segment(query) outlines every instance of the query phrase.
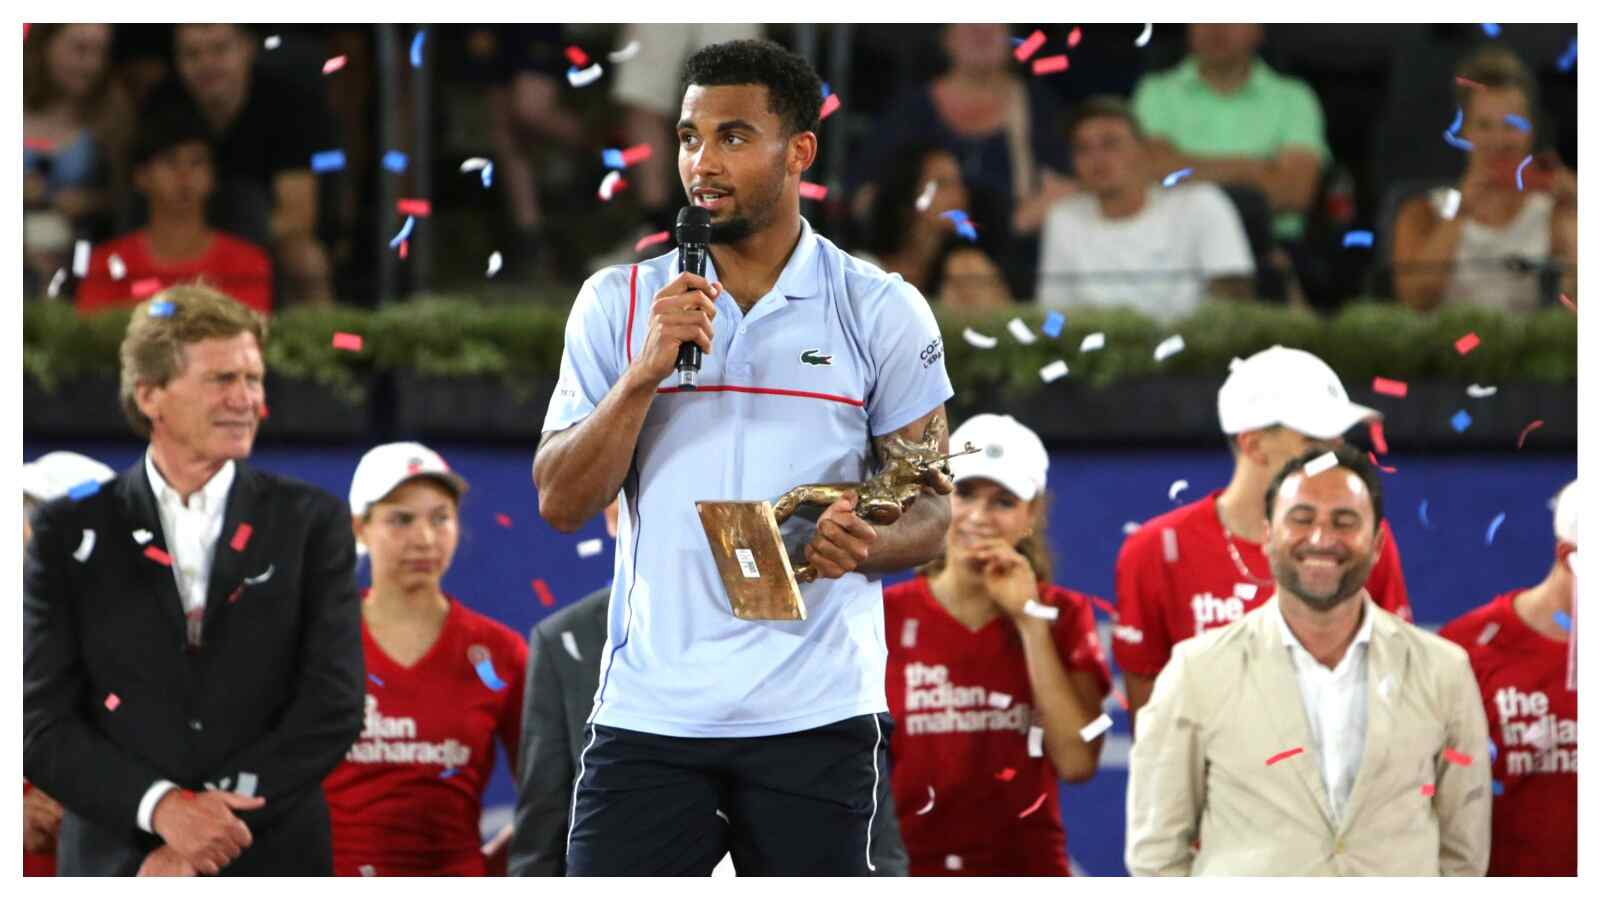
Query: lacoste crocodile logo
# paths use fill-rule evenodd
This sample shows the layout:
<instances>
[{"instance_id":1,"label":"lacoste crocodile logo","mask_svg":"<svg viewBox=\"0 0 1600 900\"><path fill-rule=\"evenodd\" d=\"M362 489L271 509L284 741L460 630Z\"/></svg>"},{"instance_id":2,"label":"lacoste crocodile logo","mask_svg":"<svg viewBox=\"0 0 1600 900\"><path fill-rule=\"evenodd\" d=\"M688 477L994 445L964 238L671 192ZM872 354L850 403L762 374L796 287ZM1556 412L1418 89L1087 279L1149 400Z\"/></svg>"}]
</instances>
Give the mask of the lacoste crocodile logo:
<instances>
[{"instance_id":1,"label":"lacoste crocodile logo","mask_svg":"<svg viewBox=\"0 0 1600 900\"><path fill-rule=\"evenodd\" d=\"M824 353L819 349L809 349L802 352L800 359L802 363L814 366L832 366L833 355Z\"/></svg>"}]
</instances>

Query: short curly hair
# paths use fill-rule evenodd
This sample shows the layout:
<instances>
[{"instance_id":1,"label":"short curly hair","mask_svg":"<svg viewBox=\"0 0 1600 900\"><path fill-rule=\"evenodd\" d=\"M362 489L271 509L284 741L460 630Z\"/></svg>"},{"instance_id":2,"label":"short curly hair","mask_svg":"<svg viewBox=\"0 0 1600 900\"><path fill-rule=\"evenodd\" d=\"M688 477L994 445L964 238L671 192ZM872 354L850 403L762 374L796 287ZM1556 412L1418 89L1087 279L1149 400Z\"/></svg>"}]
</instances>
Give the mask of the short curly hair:
<instances>
[{"instance_id":1,"label":"short curly hair","mask_svg":"<svg viewBox=\"0 0 1600 900\"><path fill-rule=\"evenodd\" d=\"M797 133L819 130L822 86L821 80L809 63L802 57L769 40L737 40L707 46L693 54L687 61L680 89L680 97L692 85L704 86L761 85L768 89L768 110L777 115L783 123L787 137Z\"/></svg>"}]
</instances>

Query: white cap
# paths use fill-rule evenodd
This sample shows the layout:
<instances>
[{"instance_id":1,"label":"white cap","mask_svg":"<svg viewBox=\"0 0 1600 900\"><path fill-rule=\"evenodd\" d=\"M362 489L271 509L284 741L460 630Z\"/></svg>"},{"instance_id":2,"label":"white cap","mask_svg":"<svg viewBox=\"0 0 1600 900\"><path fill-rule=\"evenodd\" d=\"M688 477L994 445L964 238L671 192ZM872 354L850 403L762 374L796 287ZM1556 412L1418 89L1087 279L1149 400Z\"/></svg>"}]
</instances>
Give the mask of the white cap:
<instances>
[{"instance_id":1,"label":"white cap","mask_svg":"<svg viewBox=\"0 0 1600 900\"><path fill-rule=\"evenodd\" d=\"M364 516L372 505L382 500L403 483L415 478L426 477L442 481L452 489L458 498L468 490L468 483L452 471L441 456L426 446L415 442L396 442L373 447L361 458L351 482L349 503L353 516Z\"/></svg>"},{"instance_id":2,"label":"white cap","mask_svg":"<svg viewBox=\"0 0 1600 900\"><path fill-rule=\"evenodd\" d=\"M965 422L950 436L949 443L951 453L959 452L969 442L980 452L954 457L949 461L955 482L975 478L985 478L996 482L1024 501L1030 501L1045 489L1048 464L1048 454L1038 436L1011 416L985 413L973 416Z\"/></svg>"},{"instance_id":3,"label":"white cap","mask_svg":"<svg viewBox=\"0 0 1600 900\"><path fill-rule=\"evenodd\" d=\"M86 482L104 482L115 477L115 472L108 466L92 458L71 451L56 451L44 455L22 467L22 490L24 495L38 501L46 502L65 495L73 488Z\"/></svg>"},{"instance_id":4,"label":"white cap","mask_svg":"<svg viewBox=\"0 0 1600 900\"><path fill-rule=\"evenodd\" d=\"M1579 497L1578 484L1576 480L1564 487L1557 497L1554 515L1554 533L1558 540L1574 544L1578 544L1578 531Z\"/></svg>"},{"instance_id":5,"label":"white cap","mask_svg":"<svg viewBox=\"0 0 1600 900\"><path fill-rule=\"evenodd\" d=\"M1236 360L1218 395L1218 410L1223 433L1233 435L1247 431L1280 425L1314 438L1326 440L1341 436L1359 422L1383 418L1376 410L1351 402L1336 373L1322 360L1307 351L1275 345L1242 361Z\"/></svg>"}]
</instances>

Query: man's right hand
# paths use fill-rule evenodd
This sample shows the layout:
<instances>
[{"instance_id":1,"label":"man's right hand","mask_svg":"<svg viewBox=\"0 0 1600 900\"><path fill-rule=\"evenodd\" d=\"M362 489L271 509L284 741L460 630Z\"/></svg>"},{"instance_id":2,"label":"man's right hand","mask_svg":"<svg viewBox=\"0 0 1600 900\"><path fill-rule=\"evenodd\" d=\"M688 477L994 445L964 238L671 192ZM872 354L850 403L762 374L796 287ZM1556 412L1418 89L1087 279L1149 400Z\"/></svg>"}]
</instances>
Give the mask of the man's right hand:
<instances>
[{"instance_id":1,"label":"man's right hand","mask_svg":"<svg viewBox=\"0 0 1600 900\"><path fill-rule=\"evenodd\" d=\"M714 300L722 291L721 283L713 284L692 273L683 272L656 293L651 306L647 334L642 351L633 361L633 366L653 384L667 378L675 369L681 343L688 342L698 344L705 355L711 352L714 333L712 325L716 312Z\"/></svg>"},{"instance_id":2,"label":"man's right hand","mask_svg":"<svg viewBox=\"0 0 1600 900\"><path fill-rule=\"evenodd\" d=\"M176 789L167 792L158 803L152 815L153 830L173 849L202 875L215 875L251 845L252 837L247 827L232 811L260 809L265 803L265 798L244 796L237 793L213 790L197 793Z\"/></svg>"}]
</instances>

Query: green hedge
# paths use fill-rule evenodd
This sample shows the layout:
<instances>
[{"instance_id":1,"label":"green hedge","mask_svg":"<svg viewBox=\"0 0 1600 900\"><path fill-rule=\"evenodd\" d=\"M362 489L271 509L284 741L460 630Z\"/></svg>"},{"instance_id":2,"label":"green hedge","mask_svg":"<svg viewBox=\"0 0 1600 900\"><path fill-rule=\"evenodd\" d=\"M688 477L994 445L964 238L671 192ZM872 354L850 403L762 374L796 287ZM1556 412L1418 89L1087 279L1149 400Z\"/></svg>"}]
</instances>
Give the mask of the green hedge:
<instances>
[{"instance_id":1,"label":"green hedge","mask_svg":"<svg viewBox=\"0 0 1600 900\"><path fill-rule=\"evenodd\" d=\"M1560 306L1528 315L1508 315L1489 310L1449 309L1425 316L1386 302L1349 304L1330 318L1268 306L1223 302L1209 303L1184 321L1164 326L1127 309L1071 312L1058 339L1040 333L1046 312L1031 306L1006 314L973 317L939 312L949 371L957 389L982 386L1010 394L1027 392L1040 383L1039 369L1058 358L1067 362L1073 379L1099 387L1158 374L1218 378L1233 360L1277 343L1303 348L1329 361L1349 386L1369 382L1375 374L1405 380L1561 383L1577 379L1577 318ZM566 311L545 306L486 305L466 298L425 297L372 312L348 308L295 308L274 316L266 356L270 372L312 381L357 400L373 374L403 370L436 377L490 376L518 386L536 377L554 377L560 360ZM24 369L48 391L61 381L92 373L115 374L118 348L129 314L125 309L79 318L67 304L38 302L24 305ZM1160 363L1152 359L1155 346L1170 334L1182 334L1186 349ZM1033 345L1021 345L1007 332L1006 321L1018 314L1039 337ZM366 342L361 353L334 350L330 339L335 330L360 334ZM967 326L1000 340L996 349L980 350L961 338ZM1081 338L1098 330L1106 335L1104 350L1079 353ZM1455 341L1467 332L1475 332L1482 343L1465 357L1456 352Z\"/></svg>"}]
</instances>

